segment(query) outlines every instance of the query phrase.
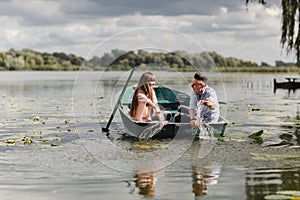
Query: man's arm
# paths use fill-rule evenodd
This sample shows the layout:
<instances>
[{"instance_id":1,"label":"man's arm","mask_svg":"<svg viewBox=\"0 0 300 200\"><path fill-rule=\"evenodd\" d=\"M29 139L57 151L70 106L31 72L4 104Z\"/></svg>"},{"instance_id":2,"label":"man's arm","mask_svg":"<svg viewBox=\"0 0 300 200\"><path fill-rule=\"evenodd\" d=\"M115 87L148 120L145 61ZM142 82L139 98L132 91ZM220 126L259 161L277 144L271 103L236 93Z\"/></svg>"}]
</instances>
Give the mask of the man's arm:
<instances>
[{"instance_id":1,"label":"man's arm","mask_svg":"<svg viewBox=\"0 0 300 200\"><path fill-rule=\"evenodd\" d=\"M189 113L190 119L194 118L196 116L197 102L198 104L197 99L197 97L195 93L194 92L191 94L189 108Z\"/></svg>"},{"instance_id":2,"label":"man's arm","mask_svg":"<svg viewBox=\"0 0 300 200\"><path fill-rule=\"evenodd\" d=\"M191 119L195 118L196 114L196 113L195 109L190 109L189 112L190 119Z\"/></svg>"}]
</instances>

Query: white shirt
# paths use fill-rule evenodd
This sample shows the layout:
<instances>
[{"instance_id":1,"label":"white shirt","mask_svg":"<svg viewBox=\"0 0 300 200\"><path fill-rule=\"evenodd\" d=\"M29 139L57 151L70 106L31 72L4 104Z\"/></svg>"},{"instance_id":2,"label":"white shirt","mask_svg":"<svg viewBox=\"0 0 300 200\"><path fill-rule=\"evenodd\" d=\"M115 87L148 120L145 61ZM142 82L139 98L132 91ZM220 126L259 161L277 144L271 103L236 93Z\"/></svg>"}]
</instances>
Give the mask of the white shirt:
<instances>
[{"instance_id":1,"label":"white shirt","mask_svg":"<svg viewBox=\"0 0 300 200\"><path fill-rule=\"evenodd\" d=\"M214 109L211 109L207 106L203 106L201 113L198 114L199 115L200 114L200 116L196 116L196 117L200 117L201 120L206 123L213 122L217 122L219 118L220 115L219 110L219 106L218 99L216 93L214 89L207 86L206 86L203 91L203 92L200 99L200 97L197 93L193 91L190 98L190 104L189 108L190 110L194 109L196 112L198 109L198 105L197 105L200 100L205 100L208 98L210 102L212 102L214 105Z\"/></svg>"}]
</instances>

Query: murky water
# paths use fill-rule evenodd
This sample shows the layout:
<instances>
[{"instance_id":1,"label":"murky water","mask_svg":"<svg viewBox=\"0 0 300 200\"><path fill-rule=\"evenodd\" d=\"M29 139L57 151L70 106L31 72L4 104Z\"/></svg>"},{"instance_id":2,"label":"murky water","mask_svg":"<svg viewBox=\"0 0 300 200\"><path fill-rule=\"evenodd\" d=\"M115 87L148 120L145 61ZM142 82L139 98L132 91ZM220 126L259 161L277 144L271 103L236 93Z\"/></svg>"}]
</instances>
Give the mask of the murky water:
<instances>
[{"instance_id":1,"label":"murky water","mask_svg":"<svg viewBox=\"0 0 300 200\"><path fill-rule=\"evenodd\" d=\"M101 128L105 126L114 108L116 92L121 89L129 73L119 72L110 72L103 74L99 72L19 72L0 72L0 199L143 199L149 197L155 199L263 199L266 195L275 194L279 191L300 190L300 129L299 122L300 90L292 91L278 89L274 94L273 85L273 78L283 82L285 77L300 75L268 74L224 74L208 73L209 85L217 91L220 101L228 103L221 105L221 112L229 121L225 141L216 141L210 153L204 158L199 158L202 142L198 140L193 142L184 140L142 141L121 137L124 130L118 113L111 126L109 135L102 133ZM189 81L193 73L176 74L178 73L156 72L158 83L182 91L190 92ZM260 130L264 131L263 138L259 140L250 139L247 136ZM142 72L137 72L130 83L135 83Z\"/></svg>"}]
</instances>

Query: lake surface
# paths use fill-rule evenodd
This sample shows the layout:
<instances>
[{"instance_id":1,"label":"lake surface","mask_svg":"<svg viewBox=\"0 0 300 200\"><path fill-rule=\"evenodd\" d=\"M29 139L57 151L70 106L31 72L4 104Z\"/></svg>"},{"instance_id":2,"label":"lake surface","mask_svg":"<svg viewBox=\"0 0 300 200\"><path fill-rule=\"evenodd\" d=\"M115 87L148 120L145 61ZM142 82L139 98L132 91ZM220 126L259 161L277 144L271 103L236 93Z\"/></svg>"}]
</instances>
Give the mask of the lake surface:
<instances>
[{"instance_id":1,"label":"lake surface","mask_svg":"<svg viewBox=\"0 0 300 200\"><path fill-rule=\"evenodd\" d=\"M279 191L300 190L300 127L299 123L300 107L300 90L290 91L281 89L273 90L273 78L284 82L286 77L300 77L296 74L219 73L208 73L209 85L215 89L221 102L221 113L229 122L225 141L220 140L211 142L198 140L192 141L176 140L142 141L121 137L125 130L117 113L110 128L110 134L102 133L101 128L105 126L114 108L116 94L123 86L130 72L0 72L0 199L7 199L142 199L146 198L165 199L262 199ZM155 72L158 83L188 93L192 92L189 84L193 73ZM260 130L264 131L262 140L255 140L248 138L249 135ZM130 84L135 84L142 72L136 72Z\"/></svg>"}]
</instances>

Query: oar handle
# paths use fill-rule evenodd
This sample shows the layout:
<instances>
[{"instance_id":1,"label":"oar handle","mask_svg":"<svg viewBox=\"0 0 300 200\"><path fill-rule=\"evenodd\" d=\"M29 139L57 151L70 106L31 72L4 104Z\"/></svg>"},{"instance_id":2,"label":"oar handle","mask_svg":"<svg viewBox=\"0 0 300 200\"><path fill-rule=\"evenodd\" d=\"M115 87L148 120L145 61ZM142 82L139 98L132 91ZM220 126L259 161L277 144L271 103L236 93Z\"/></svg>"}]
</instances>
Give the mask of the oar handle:
<instances>
[{"instance_id":1,"label":"oar handle","mask_svg":"<svg viewBox=\"0 0 300 200\"><path fill-rule=\"evenodd\" d=\"M102 127L102 131L104 132L108 132L109 131L109 127L111 123L118 108L120 104L122 98L124 94L130 80L132 76L135 69L135 67L133 67L129 76L127 80L119 97L115 106L108 122L106 126L107 127Z\"/></svg>"}]
</instances>

